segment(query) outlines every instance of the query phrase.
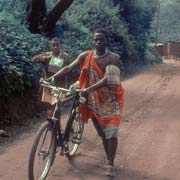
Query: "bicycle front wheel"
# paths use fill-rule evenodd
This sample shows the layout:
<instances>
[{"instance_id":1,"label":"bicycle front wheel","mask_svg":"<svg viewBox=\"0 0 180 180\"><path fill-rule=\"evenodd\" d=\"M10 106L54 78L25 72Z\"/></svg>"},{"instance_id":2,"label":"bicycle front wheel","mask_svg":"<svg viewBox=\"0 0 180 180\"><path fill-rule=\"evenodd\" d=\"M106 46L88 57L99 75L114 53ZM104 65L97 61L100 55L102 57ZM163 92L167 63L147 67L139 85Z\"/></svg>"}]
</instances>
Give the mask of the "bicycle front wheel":
<instances>
[{"instance_id":1,"label":"bicycle front wheel","mask_svg":"<svg viewBox=\"0 0 180 180\"><path fill-rule=\"evenodd\" d=\"M66 149L67 153L65 153L66 157L68 157L70 159L74 157L78 149L80 144L81 144L84 127L84 124L80 117L79 107L77 107L75 108L76 114L74 117L73 123L71 127L69 141L68 140L68 145Z\"/></svg>"},{"instance_id":2,"label":"bicycle front wheel","mask_svg":"<svg viewBox=\"0 0 180 180\"><path fill-rule=\"evenodd\" d=\"M30 154L29 161L29 165L28 170L29 180L44 180L47 176L50 169L53 163L55 155L56 147L56 135L55 131L52 130L52 126L51 123L47 122L44 122L39 129L35 137Z\"/></svg>"}]
</instances>

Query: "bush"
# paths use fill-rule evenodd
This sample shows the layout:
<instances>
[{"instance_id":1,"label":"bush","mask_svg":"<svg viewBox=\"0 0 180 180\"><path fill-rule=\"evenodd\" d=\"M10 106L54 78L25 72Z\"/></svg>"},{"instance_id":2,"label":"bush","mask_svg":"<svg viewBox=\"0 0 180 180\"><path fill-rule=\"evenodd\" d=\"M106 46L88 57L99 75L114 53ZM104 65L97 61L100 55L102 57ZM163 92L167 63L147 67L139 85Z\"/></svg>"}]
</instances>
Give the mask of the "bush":
<instances>
[{"instance_id":1,"label":"bush","mask_svg":"<svg viewBox=\"0 0 180 180\"><path fill-rule=\"evenodd\" d=\"M148 65L149 64L162 63L162 58L157 52L154 48L150 47L146 50L145 57L145 59Z\"/></svg>"},{"instance_id":2,"label":"bush","mask_svg":"<svg viewBox=\"0 0 180 180\"><path fill-rule=\"evenodd\" d=\"M40 51L47 50L49 44L47 39L39 35L34 35L29 32L26 27L21 25L18 29L16 25L4 21L0 21L1 30L0 35L1 39L0 50L0 97L6 96L17 95L23 94L24 90L33 86L34 82L36 82L41 75L42 71L41 70L40 65L36 64L32 62L32 55Z\"/></svg>"},{"instance_id":3,"label":"bush","mask_svg":"<svg viewBox=\"0 0 180 180\"><path fill-rule=\"evenodd\" d=\"M71 5L71 6L65 13L63 17L58 25L55 29L54 33L59 36L64 47L75 58L79 53L92 47L92 36L95 29L100 28L106 28L109 33L109 49L121 55L125 72L128 73L130 69L137 65L142 65L146 64L145 59L145 54L147 47L147 43L149 39L149 32L152 19L154 11L154 4L155 0L150 4L141 0L134 1L134 0L129 1L127 0L120 1L112 0L114 1L106 0L98 0L94 1L90 0L82 1L83 0L78 0ZM120 61L119 66L122 70L122 64Z\"/></svg>"},{"instance_id":4,"label":"bush","mask_svg":"<svg viewBox=\"0 0 180 180\"><path fill-rule=\"evenodd\" d=\"M33 88L38 80L42 73L41 66L36 63L33 63L31 58L33 54L49 49L49 44L48 39L43 37L40 35L33 35L27 30L25 26L18 24L14 24L10 22L1 20L0 25L1 29L0 34L1 43L0 44L0 99L1 97L0 106L0 126L15 124L24 122L24 120L34 115L37 110L36 95Z\"/></svg>"},{"instance_id":5,"label":"bush","mask_svg":"<svg viewBox=\"0 0 180 180\"><path fill-rule=\"evenodd\" d=\"M102 1L100 0L95 1L87 0L82 4L82 0L78 0L76 3L72 4L72 6L66 11L62 21L59 28L61 28L59 35L65 48L74 56L85 50L92 48L92 39L94 31L98 28L103 28L107 29L110 38L109 47L112 50L120 54L121 54L124 48L122 42L129 42L128 30L124 21L120 18L118 18L119 12L119 6L115 7L111 1L107 0ZM55 32L58 33L58 31Z\"/></svg>"}]
</instances>

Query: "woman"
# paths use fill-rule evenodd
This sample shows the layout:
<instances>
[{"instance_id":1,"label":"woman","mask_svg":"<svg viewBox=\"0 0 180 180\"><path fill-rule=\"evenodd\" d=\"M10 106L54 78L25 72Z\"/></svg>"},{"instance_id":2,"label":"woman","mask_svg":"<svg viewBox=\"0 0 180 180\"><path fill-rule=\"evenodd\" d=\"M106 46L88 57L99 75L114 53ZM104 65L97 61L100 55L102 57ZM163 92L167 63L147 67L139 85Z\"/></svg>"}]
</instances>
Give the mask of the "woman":
<instances>
[{"instance_id":1,"label":"woman","mask_svg":"<svg viewBox=\"0 0 180 180\"><path fill-rule=\"evenodd\" d=\"M52 76L54 74L60 70L63 66L68 64L69 59L69 55L64 51L61 49L60 42L59 38L53 38L51 41L51 51L42 53L34 56L32 59L36 62L40 62L45 65L45 78ZM68 82L67 76L65 76L65 87L67 87L67 80Z\"/></svg>"},{"instance_id":2,"label":"woman","mask_svg":"<svg viewBox=\"0 0 180 180\"><path fill-rule=\"evenodd\" d=\"M51 51L42 53L37 55L36 55L32 58L34 62L39 62L45 65L45 78L47 78L58 72L61 68L68 64L69 59L69 55L64 51L61 49L60 42L59 38L56 38L56 37L51 40ZM54 104L55 100L55 98L51 96L51 92L49 89L45 89L44 87L42 97L42 102L47 102L51 104ZM67 89L68 83L68 77L69 76L65 75L63 81L59 81L57 78L57 81L54 83L58 86L65 86Z\"/></svg>"}]
</instances>

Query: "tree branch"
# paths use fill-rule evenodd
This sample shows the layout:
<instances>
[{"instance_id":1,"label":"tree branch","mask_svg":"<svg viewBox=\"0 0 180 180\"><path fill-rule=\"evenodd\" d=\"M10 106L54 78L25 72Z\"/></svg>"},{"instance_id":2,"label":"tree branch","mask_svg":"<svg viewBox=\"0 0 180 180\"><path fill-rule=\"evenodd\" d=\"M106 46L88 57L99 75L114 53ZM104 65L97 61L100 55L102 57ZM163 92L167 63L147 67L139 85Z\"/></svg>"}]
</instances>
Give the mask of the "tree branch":
<instances>
[{"instance_id":1,"label":"tree branch","mask_svg":"<svg viewBox=\"0 0 180 180\"><path fill-rule=\"evenodd\" d=\"M40 25L42 24L44 17L45 19L46 13L46 7L45 0L32 0L29 7L29 13L28 20L29 30L33 33L40 33Z\"/></svg>"},{"instance_id":2,"label":"tree branch","mask_svg":"<svg viewBox=\"0 0 180 180\"><path fill-rule=\"evenodd\" d=\"M52 32L54 27L56 24L56 23L61 16L70 6L73 2L75 0L60 0L54 8L50 11L48 15L46 15L46 7L45 0L31 0L31 3L29 11L30 11L28 18L28 20L29 30L33 33L48 33L48 34Z\"/></svg>"},{"instance_id":3,"label":"tree branch","mask_svg":"<svg viewBox=\"0 0 180 180\"><path fill-rule=\"evenodd\" d=\"M52 32L53 29L56 23L61 16L70 6L73 2L75 0L61 0L50 12L46 17L46 19L43 26L43 28L44 26L43 31L48 33Z\"/></svg>"}]
</instances>

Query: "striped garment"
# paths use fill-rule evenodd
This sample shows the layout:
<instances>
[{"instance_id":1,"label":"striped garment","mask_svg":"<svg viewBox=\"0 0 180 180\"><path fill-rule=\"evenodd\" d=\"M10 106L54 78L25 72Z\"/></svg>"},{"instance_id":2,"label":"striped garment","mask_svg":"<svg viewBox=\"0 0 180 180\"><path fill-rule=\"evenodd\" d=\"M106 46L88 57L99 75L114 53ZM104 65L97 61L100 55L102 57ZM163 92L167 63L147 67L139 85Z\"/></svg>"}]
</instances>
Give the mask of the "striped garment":
<instances>
[{"instance_id":1,"label":"striped garment","mask_svg":"<svg viewBox=\"0 0 180 180\"><path fill-rule=\"evenodd\" d=\"M113 65L108 65L106 68L105 73L106 79L107 77L107 82L109 86L110 87L114 87L118 85L120 85L120 69L117 67Z\"/></svg>"},{"instance_id":2,"label":"striped garment","mask_svg":"<svg viewBox=\"0 0 180 180\"><path fill-rule=\"evenodd\" d=\"M120 73L119 69L115 66L111 65L107 66L105 74L100 68L96 62L94 58L93 51L89 51L89 53L86 58L83 65L81 67L81 72L79 80L80 82L80 88L82 89L95 84L105 76L106 76L108 81L109 87L103 87L99 89L94 91L89 94L87 104L83 104L81 109L82 119L85 122L87 122L89 118L94 118L98 120L99 124L101 124L101 126L118 126L120 122L121 118L121 112L123 108L124 104L124 90L120 82Z\"/></svg>"}]
</instances>

